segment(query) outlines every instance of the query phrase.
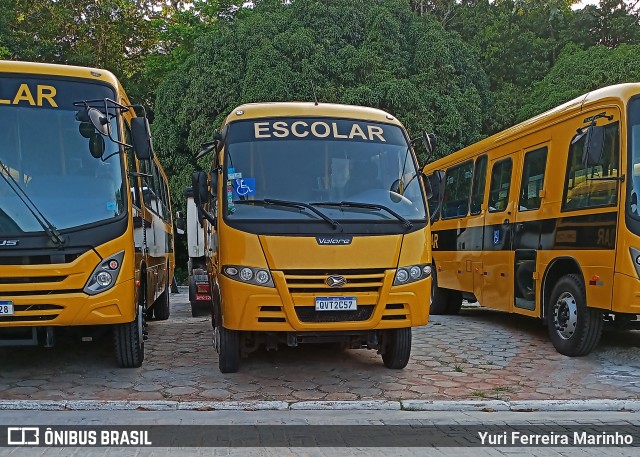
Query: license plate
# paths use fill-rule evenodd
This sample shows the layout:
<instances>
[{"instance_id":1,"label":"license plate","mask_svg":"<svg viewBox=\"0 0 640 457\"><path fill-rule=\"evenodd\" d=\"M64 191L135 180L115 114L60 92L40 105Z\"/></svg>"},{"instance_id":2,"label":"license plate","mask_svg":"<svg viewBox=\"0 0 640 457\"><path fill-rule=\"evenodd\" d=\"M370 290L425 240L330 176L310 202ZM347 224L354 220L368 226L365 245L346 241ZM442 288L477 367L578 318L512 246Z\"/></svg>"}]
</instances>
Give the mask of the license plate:
<instances>
[{"instance_id":1,"label":"license plate","mask_svg":"<svg viewBox=\"0 0 640 457\"><path fill-rule=\"evenodd\" d=\"M196 294L196 300L199 301L211 301L211 297L210 295Z\"/></svg>"},{"instance_id":2,"label":"license plate","mask_svg":"<svg viewBox=\"0 0 640 457\"><path fill-rule=\"evenodd\" d=\"M356 297L315 297L315 307L316 311L344 311L357 310L357 302Z\"/></svg>"},{"instance_id":3,"label":"license plate","mask_svg":"<svg viewBox=\"0 0 640 457\"><path fill-rule=\"evenodd\" d=\"M0 315L14 315L14 306L12 301L0 301Z\"/></svg>"}]
</instances>

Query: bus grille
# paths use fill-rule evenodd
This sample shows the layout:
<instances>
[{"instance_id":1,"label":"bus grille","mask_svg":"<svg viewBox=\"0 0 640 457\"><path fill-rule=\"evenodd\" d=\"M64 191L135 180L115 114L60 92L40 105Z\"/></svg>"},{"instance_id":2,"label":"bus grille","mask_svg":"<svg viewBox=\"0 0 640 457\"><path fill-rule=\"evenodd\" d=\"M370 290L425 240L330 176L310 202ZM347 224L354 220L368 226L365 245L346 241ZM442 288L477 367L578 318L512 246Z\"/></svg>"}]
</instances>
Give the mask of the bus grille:
<instances>
[{"instance_id":1,"label":"bus grille","mask_svg":"<svg viewBox=\"0 0 640 457\"><path fill-rule=\"evenodd\" d=\"M285 279L290 293L295 294L324 294L332 292L344 294L359 292L378 293L383 283L385 273L384 269L370 270L340 270L336 271L316 270L292 270L284 271ZM327 277L337 275L344 277L347 281L345 285L338 288L331 287L326 283Z\"/></svg>"},{"instance_id":2,"label":"bus grille","mask_svg":"<svg viewBox=\"0 0 640 457\"><path fill-rule=\"evenodd\" d=\"M295 307L295 309L298 319L302 322L338 322L361 321L368 320L371 316L376 305L360 305L357 310L349 311L316 311L314 307L305 306Z\"/></svg>"},{"instance_id":3,"label":"bus grille","mask_svg":"<svg viewBox=\"0 0 640 457\"><path fill-rule=\"evenodd\" d=\"M37 312L56 311L64 310L64 307L60 305L50 304L16 304L14 307L15 312L20 314L9 316L0 316L0 322L34 322L49 321L58 317L59 313L51 314L41 314ZM27 314L21 314L23 313L29 313Z\"/></svg>"},{"instance_id":4,"label":"bus grille","mask_svg":"<svg viewBox=\"0 0 640 457\"><path fill-rule=\"evenodd\" d=\"M21 255L0 255L0 265L16 265L20 266L25 265L39 265L62 264L72 263L86 251L84 248L83 250L75 252L66 252L63 254L57 254L59 253L48 255L37 254L31 255L27 254Z\"/></svg>"},{"instance_id":5,"label":"bus grille","mask_svg":"<svg viewBox=\"0 0 640 457\"><path fill-rule=\"evenodd\" d=\"M27 284L36 283L40 283L61 282L65 280L68 276L47 276L49 277L41 276L35 276L33 277L6 277L0 278L0 284L20 284L29 283Z\"/></svg>"}]
</instances>

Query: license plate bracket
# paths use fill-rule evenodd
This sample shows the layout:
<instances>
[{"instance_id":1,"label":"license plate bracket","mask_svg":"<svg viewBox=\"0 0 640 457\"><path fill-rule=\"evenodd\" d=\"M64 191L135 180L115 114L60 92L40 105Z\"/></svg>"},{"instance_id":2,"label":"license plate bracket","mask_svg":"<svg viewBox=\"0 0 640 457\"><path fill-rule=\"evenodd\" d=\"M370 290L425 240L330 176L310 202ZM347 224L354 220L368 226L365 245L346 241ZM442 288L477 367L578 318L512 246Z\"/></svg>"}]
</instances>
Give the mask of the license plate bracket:
<instances>
[{"instance_id":1,"label":"license plate bracket","mask_svg":"<svg viewBox=\"0 0 640 457\"><path fill-rule=\"evenodd\" d=\"M14 314L14 305L12 301L8 301L4 300L5 301L0 301L0 316L13 316Z\"/></svg>"},{"instance_id":2,"label":"license plate bracket","mask_svg":"<svg viewBox=\"0 0 640 457\"><path fill-rule=\"evenodd\" d=\"M323 297L315 297L315 311L353 311L357 310L357 297L349 296L327 296Z\"/></svg>"}]
</instances>

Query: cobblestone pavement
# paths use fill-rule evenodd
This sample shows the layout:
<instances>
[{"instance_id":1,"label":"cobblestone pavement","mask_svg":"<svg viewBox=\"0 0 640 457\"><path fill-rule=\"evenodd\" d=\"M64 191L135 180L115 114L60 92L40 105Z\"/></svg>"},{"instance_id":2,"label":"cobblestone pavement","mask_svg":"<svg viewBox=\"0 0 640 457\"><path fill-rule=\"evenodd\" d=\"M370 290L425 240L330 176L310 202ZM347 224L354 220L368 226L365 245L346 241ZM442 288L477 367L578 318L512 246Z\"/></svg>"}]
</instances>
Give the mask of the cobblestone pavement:
<instances>
[{"instance_id":1,"label":"cobblestone pavement","mask_svg":"<svg viewBox=\"0 0 640 457\"><path fill-rule=\"evenodd\" d=\"M640 399L640 331L605 332L600 346L588 357L568 358L557 353L548 340L546 330L539 321L480 308L463 310L459 316L434 316L426 327L414 329L412 358L406 369L399 371L386 369L375 351L359 350L340 350L334 346L302 346L298 348L282 348L276 352L259 351L244 359L239 373L223 375L217 369L217 357L211 345L211 326L209 318L191 318L186 294L172 295L172 315L169 321L151 321L145 361L141 369L118 369L114 363L111 341L108 335L94 342L82 343L70 337L61 337L54 348L0 347L0 400L34 399L39 400L276 400L290 401L311 400L467 400Z\"/></svg>"}]
</instances>

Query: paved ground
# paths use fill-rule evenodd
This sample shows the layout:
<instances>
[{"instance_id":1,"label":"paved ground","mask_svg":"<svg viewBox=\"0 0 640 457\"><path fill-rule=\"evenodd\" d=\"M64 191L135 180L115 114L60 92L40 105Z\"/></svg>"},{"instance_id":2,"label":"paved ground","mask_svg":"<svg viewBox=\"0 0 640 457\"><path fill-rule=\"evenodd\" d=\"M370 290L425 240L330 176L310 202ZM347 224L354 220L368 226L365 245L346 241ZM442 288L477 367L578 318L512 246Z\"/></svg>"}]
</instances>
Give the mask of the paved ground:
<instances>
[{"instance_id":1,"label":"paved ground","mask_svg":"<svg viewBox=\"0 0 640 457\"><path fill-rule=\"evenodd\" d=\"M313 400L468 400L635 399L640 398L640 332L606 332L599 348L586 358L568 358L557 353L547 339L546 330L538 321L484 309L466 309L458 316L435 316L426 327L415 329L412 358L407 368L401 371L387 370L375 352L363 350L339 350L335 347L306 346L274 352L259 351L243 361L240 373L223 375L217 369L217 357L211 346L211 324L207 318L191 318L185 294L172 295L172 318L167 322L151 322L146 359L141 369L117 369L114 364L110 337L84 344L70 338L60 338L55 348L0 348L0 399L71 400L272 400L288 401Z\"/></svg>"}]
</instances>

